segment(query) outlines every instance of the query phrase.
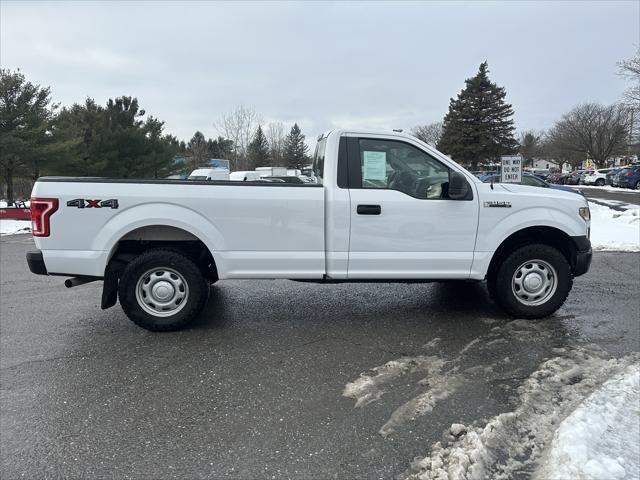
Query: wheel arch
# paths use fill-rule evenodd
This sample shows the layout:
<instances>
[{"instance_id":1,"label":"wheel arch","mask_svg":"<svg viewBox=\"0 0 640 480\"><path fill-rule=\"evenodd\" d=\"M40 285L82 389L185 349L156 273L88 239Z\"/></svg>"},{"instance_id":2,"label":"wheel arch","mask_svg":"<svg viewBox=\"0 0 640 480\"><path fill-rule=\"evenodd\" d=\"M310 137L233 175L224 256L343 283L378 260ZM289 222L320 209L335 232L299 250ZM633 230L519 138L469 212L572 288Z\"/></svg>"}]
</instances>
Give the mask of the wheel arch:
<instances>
[{"instance_id":1,"label":"wheel arch","mask_svg":"<svg viewBox=\"0 0 640 480\"><path fill-rule=\"evenodd\" d=\"M539 243L548 245L553 247L560 251L567 260L573 272L576 264L577 247L571 236L564 231L556 227L546 226L531 226L519 230L511 234L503 240L493 254L486 275L487 279L495 274L500 262L508 254L521 246L533 243Z\"/></svg>"},{"instance_id":2,"label":"wheel arch","mask_svg":"<svg viewBox=\"0 0 640 480\"><path fill-rule=\"evenodd\" d=\"M117 295L119 278L129 262L145 251L153 249L166 249L178 251L192 259L201 270L204 277L212 284L219 279L218 269L214 253L206 243L197 235L190 231L180 227L164 224L150 224L131 229L125 233L113 243L105 269L102 299L102 308L106 309L114 305L117 301Z\"/></svg>"}]
</instances>

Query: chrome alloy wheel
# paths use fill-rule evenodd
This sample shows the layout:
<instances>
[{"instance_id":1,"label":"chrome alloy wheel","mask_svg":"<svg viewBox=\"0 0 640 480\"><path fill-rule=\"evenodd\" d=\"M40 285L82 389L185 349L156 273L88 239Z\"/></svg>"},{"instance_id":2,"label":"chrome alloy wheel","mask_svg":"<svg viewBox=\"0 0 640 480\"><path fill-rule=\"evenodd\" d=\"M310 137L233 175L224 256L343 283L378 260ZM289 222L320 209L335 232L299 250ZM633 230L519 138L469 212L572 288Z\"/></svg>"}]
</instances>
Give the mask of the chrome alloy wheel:
<instances>
[{"instance_id":1,"label":"chrome alloy wheel","mask_svg":"<svg viewBox=\"0 0 640 480\"><path fill-rule=\"evenodd\" d=\"M137 282L136 291L136 298L138 303L143 310L152 315L158 317L166 317L174 315L184 308L187 302L189 293L187 283L182 275L178 272L170 268L156 267L144 273Z\"/></svg>"},{"instance_id":2,"label":"chrome alloy wheel","mask_svg":"<svg viewBox=\"0 0 640 480\"><path fill-rule=\"evenodd\" d=\"M524 263L516 269L512 279L512 289L513 293L519 302L527 306L535 306L543 304L555 293L557 286L557 274L554 268L548 263L542 260L531 260Z\"/></svg>"}]
</instances>

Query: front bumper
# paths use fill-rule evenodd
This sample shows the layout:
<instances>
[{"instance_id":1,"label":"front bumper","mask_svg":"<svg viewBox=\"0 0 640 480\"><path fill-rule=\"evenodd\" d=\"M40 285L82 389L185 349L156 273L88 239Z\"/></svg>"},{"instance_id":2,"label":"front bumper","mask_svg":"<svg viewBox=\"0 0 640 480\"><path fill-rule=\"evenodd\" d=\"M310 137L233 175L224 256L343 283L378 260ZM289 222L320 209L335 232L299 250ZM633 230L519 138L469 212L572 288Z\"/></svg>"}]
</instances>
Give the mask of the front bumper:
<instances>
[{"instance_id":1,"label":"front bumper","mask_svg":"<svg viewBox=\"0 0 640 480\"><path fill-rule=\"evenodd\" d=\"M588 272L592 259L592 250L590 240L585 236L580 236L576 237L572 237L576 246L576 251L575 262L573 268L573 274L575 278Z\"/></svg>"},{"instance_id":2,"label":"front bumper","mask_svg":"<svg viewBox=\"0 0 640 480\"><path fill-rule=\"evenodd\" d=\"M44 261L43 256L41 251L37 250L38 251L31 251L27 252L26 257L27 263L31 272L35 274L42 275L48 275L48 273Z\"/></svg>"}]
</instances>

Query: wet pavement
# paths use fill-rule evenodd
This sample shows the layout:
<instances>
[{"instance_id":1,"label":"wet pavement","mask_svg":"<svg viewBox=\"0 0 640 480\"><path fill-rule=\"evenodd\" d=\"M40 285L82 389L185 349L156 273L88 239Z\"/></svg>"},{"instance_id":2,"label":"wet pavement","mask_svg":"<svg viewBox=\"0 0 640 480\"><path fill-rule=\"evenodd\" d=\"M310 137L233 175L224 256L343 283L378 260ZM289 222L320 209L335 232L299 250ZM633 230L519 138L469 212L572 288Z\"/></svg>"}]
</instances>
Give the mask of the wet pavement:
<instances>
[{"instance_id":1,"label":"wet pavement","mask_svg":"<svg viewBox=\"0 0 640 480\"><path fill-rule=\"evenodd\" d=\"M197 478L347 478L396 477L421 471L411 467L415 457L423 457L453 424L479 424L518 407L518 390L544 363L561 357L576 360L585 373L593 365L607 365L640 351L640 253L595 253L591 272L577 279L565 305L550 319L528 322L508 318L489 301L484 284L353 284L319 285L282 281L231 281L214 284L207 309L191 328L180 332L160 334L144 331L128 321L119 306L100 311L100 283L65 289L61 278L30 275L23 256L34 245L27 234L0 239L0 477L7 479L52 477ZM585 383L574 377L566 385Z\"/></svg>"}]
</instances>

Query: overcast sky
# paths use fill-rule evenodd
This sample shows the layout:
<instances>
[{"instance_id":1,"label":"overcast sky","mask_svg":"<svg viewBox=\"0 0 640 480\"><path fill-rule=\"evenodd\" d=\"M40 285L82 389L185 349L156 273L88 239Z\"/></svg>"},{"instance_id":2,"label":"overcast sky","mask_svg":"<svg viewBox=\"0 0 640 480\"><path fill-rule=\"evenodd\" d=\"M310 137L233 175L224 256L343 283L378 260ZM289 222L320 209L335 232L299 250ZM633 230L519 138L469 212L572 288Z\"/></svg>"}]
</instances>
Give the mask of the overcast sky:
<instances>
[{"instance_id":1,"label":"overcast sky","mask_svg":"<svg viewBox=\"0 0 640 480\"><path fill-rule=\"evenodd\" d=\"M513 3L362 3L207 3L9 2L1 0L0 61L2 68L20 68L31 81L51 86L54 100L66 105L91 97L103 105L110 96L135 95L146 112L166 121L166 130L187 141L197 129L209 136L216 135L215 120L238 104L253 107L266 121L279 120L290 126L296 120L308 138L335 127L402 128L443 119L451 97L456 95L485 59L489 62L490 77L507 91L507 100L514 105L517 129L546 129L564 112L583 101L617 102L627 85L617 74L617 61L631 57L640 43L640 1L619 2Z\"/></svg>"}]
</instances>

